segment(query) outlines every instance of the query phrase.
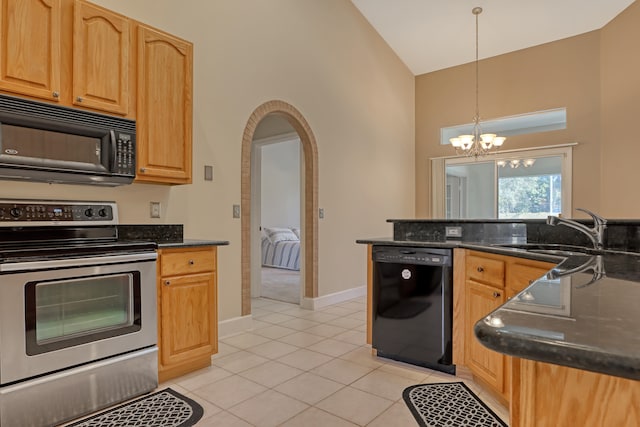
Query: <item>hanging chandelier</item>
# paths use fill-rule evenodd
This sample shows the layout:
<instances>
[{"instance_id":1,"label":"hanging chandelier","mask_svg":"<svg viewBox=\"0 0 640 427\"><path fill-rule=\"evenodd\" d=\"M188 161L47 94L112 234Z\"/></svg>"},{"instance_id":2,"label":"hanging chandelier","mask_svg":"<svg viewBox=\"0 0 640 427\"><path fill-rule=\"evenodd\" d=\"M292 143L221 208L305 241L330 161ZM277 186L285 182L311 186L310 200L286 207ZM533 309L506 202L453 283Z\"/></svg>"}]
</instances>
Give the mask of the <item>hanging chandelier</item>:
<instances>
[{"instance_id":1,"label":"hanging chandelier","mask_svg":"<svg viewBox=\"0 0 640 427\"><path fill-rule=\"evenodd\" d=\"M475 157L483 156L496 151L504 142L506 138L492 133L482 133L480 124L479 105L479 87L478 78L479 74L478 43L478 16L484 10L480 7L473 7L472 12L475 16L476 23L475 66L475 74L476 104L475 115L473 121L473 129L472 134L459 135L458 137L450 138L451 145L455 148L458 155L472 156Z\"/></svg>"}]
</instances>

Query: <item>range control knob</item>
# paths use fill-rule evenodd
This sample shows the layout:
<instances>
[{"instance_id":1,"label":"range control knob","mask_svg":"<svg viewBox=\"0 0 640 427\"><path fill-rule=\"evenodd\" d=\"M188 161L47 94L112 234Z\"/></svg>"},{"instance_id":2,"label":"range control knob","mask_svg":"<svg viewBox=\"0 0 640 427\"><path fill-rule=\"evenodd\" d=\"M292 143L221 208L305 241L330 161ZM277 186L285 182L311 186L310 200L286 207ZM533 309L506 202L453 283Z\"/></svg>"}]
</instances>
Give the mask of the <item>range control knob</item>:
<instances>
[{"instance_id":1,"label":"range control knob","mask_svg":"<svg viewBox=\"0 0 640 427\"><path fill-rule=\"evenodd\" d=\"M10 209L10 215L15 218L19 218L22 214L22 210L20 208L16 207Z\"/></svg>"},{"instance_id":2,"label":"range control knob","mask_svg":"<svg viewBox=\"0 0 640 427\"><path fill-rule=\"evenodd\" d=\"M106 217L107 215L107 210L104 208L103 208L98 211L98 215L101 217Z\"/></svg>"},{"instance_id":3,"label":"range control knob","mask_svg":"<svg viewBox=\"0 0 640 427\"><path fill-rule=\"evenodd\" d=\"M89 208L85 210L84 214L88 217L93 217L94 215L94 210L91 208Z\"/></svg>"}]
</instances>

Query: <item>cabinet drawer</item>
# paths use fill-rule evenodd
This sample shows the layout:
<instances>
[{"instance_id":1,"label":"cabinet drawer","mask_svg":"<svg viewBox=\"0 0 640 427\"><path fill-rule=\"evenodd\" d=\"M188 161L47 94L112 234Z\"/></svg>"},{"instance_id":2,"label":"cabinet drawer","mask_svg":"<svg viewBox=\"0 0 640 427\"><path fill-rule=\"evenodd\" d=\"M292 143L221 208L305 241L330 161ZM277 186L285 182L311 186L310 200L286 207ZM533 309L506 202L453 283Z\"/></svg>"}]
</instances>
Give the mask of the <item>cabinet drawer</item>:
<instances>
[{"instance_id":1,"label":"cabinet drawer","mask_svg":"<svg viewBox=\"0 0 640 427\"><path fill-rule=\"evenodd\" d=\"M504 261L495 259L481 257L472 255L468 255L466 258L466 272L467 278L500 288L504 288L505 266Z\"/></svg>"},{"instance_id":2,"label":"cabinet drawer","mask_svg":"<svg viewBox=\"0 0 640 427\"><path fill-rule=\"evenodd\" d=\"M209 248L205 249L199 249L161 251L160 266L161 264L161 276L166 276L187 274L214 271L216 266L216 256L214 248Z\"/></svg>"}]
</instances>

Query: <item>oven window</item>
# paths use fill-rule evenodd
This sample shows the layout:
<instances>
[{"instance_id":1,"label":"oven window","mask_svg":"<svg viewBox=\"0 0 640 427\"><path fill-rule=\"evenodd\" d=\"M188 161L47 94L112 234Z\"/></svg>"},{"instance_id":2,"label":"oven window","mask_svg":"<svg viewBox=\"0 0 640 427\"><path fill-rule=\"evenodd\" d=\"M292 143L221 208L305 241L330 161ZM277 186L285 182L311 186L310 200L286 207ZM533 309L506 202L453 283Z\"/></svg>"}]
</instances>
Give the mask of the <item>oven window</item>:
<instances>
[{"instance_id":1,"label":"oven window","mask_svg":"<svg viewBox=\"0 0 640 427\"><path fill-rule=\"evenodd\" d=\"M139 272L129 272L118 274L73 278L51 281L33 282L26 284L26 332L27 354L33 355L138 331L140 327L140 287Z\"/></svg>"}]
</instances>

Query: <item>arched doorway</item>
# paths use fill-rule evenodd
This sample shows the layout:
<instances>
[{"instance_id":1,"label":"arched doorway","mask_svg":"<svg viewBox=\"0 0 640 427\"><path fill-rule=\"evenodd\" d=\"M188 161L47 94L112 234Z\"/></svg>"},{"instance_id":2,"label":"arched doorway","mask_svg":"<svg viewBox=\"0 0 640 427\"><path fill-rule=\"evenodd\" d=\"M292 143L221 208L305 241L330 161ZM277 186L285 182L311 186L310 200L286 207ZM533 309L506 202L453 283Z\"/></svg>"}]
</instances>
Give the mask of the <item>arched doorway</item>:
<instances>
[{"instance_id":1,"label":"arched doorway","mask_svg":"<svg viewBox=\"0 0 640 427\"><path fill-rule=\"evenodd\" d=\"M299 135L304 159L304 191L303 230L304 236L303 245L304 275L302 279L304 297L310 298L317 297L317 251L318 245L317 241L318 221L317 213L318 207L318 177L317 166L318 158L316 141L309 125L300 112L291 105L283 101L273 100L265 103L256 108L248 120L244 130L241 154L241 258L242 314L243 316L251 313L251 213L251 174L252 144L254 134L257 126L263 118L270 114L275 114L284 118Z\"/></svg>"}]
</instances>

